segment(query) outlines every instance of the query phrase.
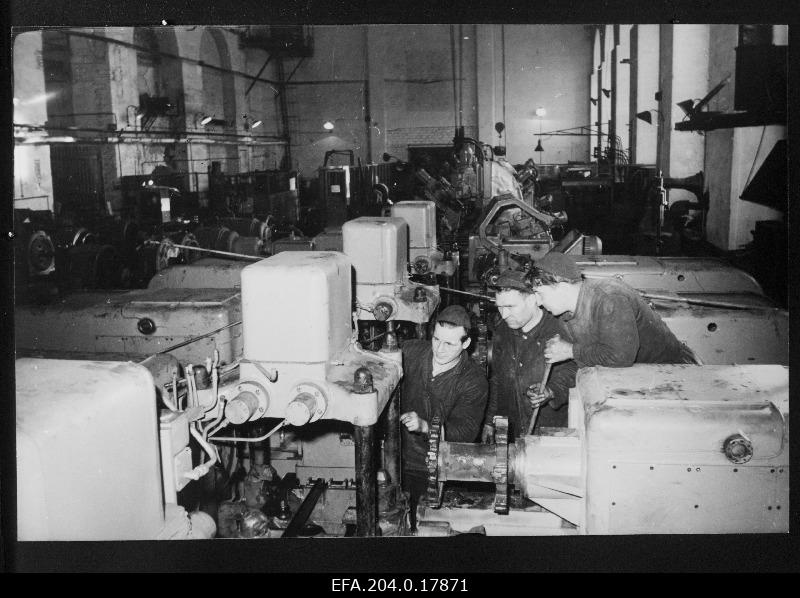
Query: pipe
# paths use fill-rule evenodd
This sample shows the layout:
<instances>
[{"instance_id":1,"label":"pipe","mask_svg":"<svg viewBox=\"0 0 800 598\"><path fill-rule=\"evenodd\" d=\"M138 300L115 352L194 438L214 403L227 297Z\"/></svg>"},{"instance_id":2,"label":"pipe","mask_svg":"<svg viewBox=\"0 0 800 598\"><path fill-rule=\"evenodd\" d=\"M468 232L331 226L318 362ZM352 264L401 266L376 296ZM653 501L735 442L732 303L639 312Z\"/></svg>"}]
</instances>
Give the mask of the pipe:
<instances>
[{"instance_id":1,"label":"pipe","mask_svg":"<svg viewBox=\"0 0 800 598\"><path fill-rule=\"evenodd\" d=\"M269 437L280 428L285 425L286 420L284 418L280 423L267 433L260 437L255 438L237 437L222 437L210 438L211 441L218 442L224 441L235 442L260 442L267 439Z\"/></svg>"},{"instance_id":2,"label":"pipe","mask_svg":"<svg viewBox=\"0 0 800 598\"><path fill-rule=\"evenodd\" d=\"M184 474L187 477L193 480L197 480L206 475L213 465L219 460L216 448L208 443L197 430L196 426L190 426L189 429L191 434L208 454L210 458L210 460L196 467L191 471Z\"/></svg>"}]
</instances>

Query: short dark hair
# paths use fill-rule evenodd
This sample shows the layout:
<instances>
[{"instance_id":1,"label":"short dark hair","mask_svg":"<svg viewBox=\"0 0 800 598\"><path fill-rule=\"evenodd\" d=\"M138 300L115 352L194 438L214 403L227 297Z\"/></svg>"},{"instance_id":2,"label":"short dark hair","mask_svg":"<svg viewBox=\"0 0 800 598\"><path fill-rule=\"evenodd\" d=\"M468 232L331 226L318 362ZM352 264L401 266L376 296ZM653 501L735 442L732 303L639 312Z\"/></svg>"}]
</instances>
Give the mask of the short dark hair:
<instances>
[{"instance_id":1,"label":"short dark hair","mask_svg":"<svg viewBox=\"0 0 800 598\"><path fill-rule=\"evenodd\" d=\"M465 334L460 339L462 343L470 338L469 329L465 328L462 324L458 324L447 320L437 319L436 324L440 324L445 327L450 328L455 328L460 327L465 330Z\"/></svg>"}]
</instances>

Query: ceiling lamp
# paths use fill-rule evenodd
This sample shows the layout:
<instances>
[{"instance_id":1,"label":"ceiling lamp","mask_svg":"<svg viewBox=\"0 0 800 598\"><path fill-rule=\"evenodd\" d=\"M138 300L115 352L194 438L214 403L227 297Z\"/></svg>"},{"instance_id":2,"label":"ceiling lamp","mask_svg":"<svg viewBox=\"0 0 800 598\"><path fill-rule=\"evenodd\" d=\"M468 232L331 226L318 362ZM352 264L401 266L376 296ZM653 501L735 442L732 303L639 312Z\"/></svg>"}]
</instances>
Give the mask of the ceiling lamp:
<instances>
[{"instance_id":1,"label":"ceiling lamp","mask_svg":"<svg viewBox=\"0 0 800 598\"><path fill-rule=\"evenodd\" d=\"M326 121L323 125L323 128L328 131L332 131L334 128L334 123L330 121Z\"/></svg>"}]
</instances>

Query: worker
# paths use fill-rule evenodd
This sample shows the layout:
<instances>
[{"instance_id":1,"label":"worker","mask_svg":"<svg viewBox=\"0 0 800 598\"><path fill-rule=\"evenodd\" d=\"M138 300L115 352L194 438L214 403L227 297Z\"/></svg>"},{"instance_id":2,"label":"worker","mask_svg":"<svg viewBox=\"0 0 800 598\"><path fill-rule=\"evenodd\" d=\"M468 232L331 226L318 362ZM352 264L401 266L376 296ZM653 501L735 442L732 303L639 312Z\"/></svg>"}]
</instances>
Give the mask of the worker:
<instances>
[{"instance_id":1,"label":"worker","mask_svg":"<svg viewBox=\"0 0 800 598\"><path fill-rule=\"evenodd\" d=\"M497 415L507 415L514 439L526 435L536 412L535 431L543 427L566 427L569 388L573 386L577 368L573 360L567 360L553 366L547 379L543 379L547 368L544 356L545 342L564 333L563 325L551 314L543 310L533 289L529 271L507 270L498 275L491 283L496 292L495 302L502 320L494 331L492 341L492 368L489 401L482 431L482 442L492 443L494 434L493 418Z\"/></svg>"},{"instance_id":2,"label":"worker","mask_svg":"<svg viewBox=\"0 0 800 598\"><path fill-rule=\"evenodd\" d=\"M533 271L533 284L541 305L564 323L567 334L547 342L544 352L547 362L556 362L566 359L574 359L579 367L593 366L624 367L639 363L699 363L691 349L676 338L659 316L636 290L625 283L613 278L583 279L572 258L562 253L549 253L535 263Z\"/></svg>"},{"instance_id":3,"label":"worker","mask_svg":"<svg viewBox=\"0 0 800 598\"><path fill-rule=\"evenodd\" d=\"M407 340L402 344L404 377L401 392L400 421L402 425L402 486L410 495L410 520L412 532L416 527L416 510L420 496L425 494L428 482L426 460L431 423L435 416L439 416L446 437L439 440L462 442L475 442L478 438L488 396L488 383L481 367L465 352L470 344L471 320L466 310L461 305L449 305L438 314L431 341L423 340Z\"/></svg>"}]
</instances>

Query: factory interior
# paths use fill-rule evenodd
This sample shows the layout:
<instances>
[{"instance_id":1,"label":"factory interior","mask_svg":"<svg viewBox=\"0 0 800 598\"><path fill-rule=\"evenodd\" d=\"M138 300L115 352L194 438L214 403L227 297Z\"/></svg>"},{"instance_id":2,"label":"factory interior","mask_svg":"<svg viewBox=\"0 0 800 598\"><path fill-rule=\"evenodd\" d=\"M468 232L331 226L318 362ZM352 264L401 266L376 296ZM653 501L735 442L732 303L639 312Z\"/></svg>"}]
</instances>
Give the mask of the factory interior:
<instances>
[{"instance_id":1,"label":"factory interior","mask_svg":"<svg viewBox=\"0 0 800 598\"><path fill-rule=\"evenodd\" d=\"M789 345L788 24L450 24L29 27L13 29L13 307L17 540L24 541L183 540L321 538L714 534L789 534ZM451 442L440 419L427 423L427 490L415 507L403 485L404 343L431 339L439 312L458 304L470 315L468 356L492 384L494 332L501 322L492 285L505 271L530 271L546 254L568 255L585 279L615 279L636 290L675 336L694 351L699 363L579 368L569 393L567 427L541 427L517 437L505 433L508 419L497 415L493 441Z\"/></svg>"}]
</instances>

